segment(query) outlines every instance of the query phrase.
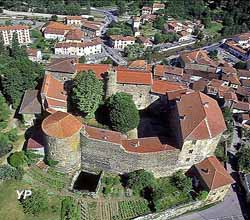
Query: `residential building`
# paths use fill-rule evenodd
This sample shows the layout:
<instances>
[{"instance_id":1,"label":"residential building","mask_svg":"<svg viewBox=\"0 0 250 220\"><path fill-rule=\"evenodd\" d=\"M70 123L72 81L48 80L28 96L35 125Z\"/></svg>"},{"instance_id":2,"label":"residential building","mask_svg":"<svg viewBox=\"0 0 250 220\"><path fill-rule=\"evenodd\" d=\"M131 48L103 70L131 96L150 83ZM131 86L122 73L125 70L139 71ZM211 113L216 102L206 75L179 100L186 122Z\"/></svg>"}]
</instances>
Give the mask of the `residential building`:
<instances>
[{"instance_id":1,"label":"residential building","mask_svg":"<svg viewBox=\"0 0 250 220\"><path fill-rule=\"evenodd\" d=\"M26 51L29 59L34 62L38 62L42 61L42 52L40 50L33 48L27 48L27 49Z\"/></svg>"},{"instance_id":2,"label":"residential building","mask_svg":"<svg viewBox=\"0 0 250 220\"><path fill-rule=\"evenodd\" d=\"M4 43L5 46L10 45L12 41L13 35L15 32L17 35L17 37L19 44L23 45L27 45L27 44L31 43L30 33L29 32L29 28L28 26L18 25L15 25L11 26L0 26L0 33L2 36Z\"/></svg>"},{"instance_id":3,"label":"residential building","mask_svg":"<svg viewBox=\"0 0 250 220\"><path fill-rule=\"evenodd\" d=\"M111 46L115 48L115 49L124 50L124 49L126 46L135 44L135 38L131 36L114 35L111 35L110 38L110 42Z\"/></svg>"},{"instance_id":4,"label":"residential building","mask_svg":"<svg viewBox=\"0 0 250 220\"><path fill-rule=\"evenodd\" d=\"M102 43L101 39L95 39L91 40L82 42L60 42L55 45L55 54L57 55L76 56L80 57L83 56L88 56L102 53Z\"/></svg>"},{"instance_id":5,"label":"residential building","mask_svg":"<svg viewBox=\"0 0 250 220\"><path fill-rule=\"evenodd\" d=\"M44 78L42 87L41 92L41 96L42 106L44 110L50 113L52 113L58 111L67 112L67 92L65 87L64 82L62 82L53 77L51 73L47 73Z\"/></svg>"},{"instance_id":6,"label":"residential building","mask_svg":"<svg viewBox=\"0 0 250 220\"><path fill-rule=\"evenodd\" d=\"M99 22L84 20L82 23L82 27L81 27L83 32L84 32L86 37L93 38L102 36L101 35L101 31L103 24L104 23Z\"/></svg>"},{"instance_id":7,"label":"residential building","mask_svg":"<svg viewBox=\"0 0 250 220\"><path fill-rule=\"evenodd\" d=\"M67 25L78 27L81 27L82 25L82 20L83 20L82 16L67 16L65 19L66 26Z\"/></svg>"},{"instance_id":8,"label":"residential building","mask_svg":"<svg viewBox=\"0 0 250 220\"><path fill-rule=\"evenodd\" d=\"M137 42L141 44L146 48L148 47L152 47L153 45L152 41L147 38L143 36L138 36L137 38Z\"/></svg>"},{"instance_id":9,"label":"residential building","mask_svg":"<svg viewBox=\"0 0 250 220\"><path fill-rule=\"evenodd\" d=\"M201 162L196 164L188 171L188 175L190 175L193 179L193 184L196 189L196 190L203 191L207 191L208 193L206 200L207 203L211 203L218 202L224 199L224 198L230 189L231 185L235 183L234 179L231 177L221 163L215 156L212 156L207 158Z\"/></svg>"},{"instance_id":10,"label":"residential building","mask_svg":"<svg viewBox=\"0 0 250 220\"><path fill-rule=\"evenodd\" d=\"M65 35L65 41L68 42L82 42L84 41L85 33L79 29L75 29L68 31Z\"/></svg>"},{"instance_id":11,"label":"residential building","mask_svg":"<svg viewBox=\"0 0 250 220\"><path fill-rule=\"evenodd\" d=\"M142 10L141 15L150 14L152 13L152 7L147 6L143 6L141 10L141 12Z\"/></svg>"},{"instance_id":12,"label":"residential building","mask_svg":"<svg viewBox=\"0 0 250 220\"><path fill-rule=\"evenodd\" d=\"M19 114L21 114L24 120L25 125L31 126L35 124L36 119L40 118L42 109L41 106L41 104L39 98L39 91L37 90L26 90L24 95L22 101L19 111Z\"/></svg>"},{"instance_id":13,"label":"residential building","mask_svg":"<svg viewBox=\"0 0 250 220\"><path fill-rule=\"evenodd\" d=\"M163 4L159 3L154 3L152 7L152 12L153 14L159 10L164 10L165 8L165 4L161 3Z\"/></svg>"},{"instance_id":14,"label":"residential building","mask_svg":"<svg viewBox=\"0 0 250 220\"><path fill-rule=\"evenodd\" d=\"M52 39L61 41L65 39L65 34L69 31L75 28L71 27L73 26L69 26L59 22L58 22L51 21L46 24L45 24L43 28L41 29L46 40L47 39Z\"/></svg>"}]
</instances>

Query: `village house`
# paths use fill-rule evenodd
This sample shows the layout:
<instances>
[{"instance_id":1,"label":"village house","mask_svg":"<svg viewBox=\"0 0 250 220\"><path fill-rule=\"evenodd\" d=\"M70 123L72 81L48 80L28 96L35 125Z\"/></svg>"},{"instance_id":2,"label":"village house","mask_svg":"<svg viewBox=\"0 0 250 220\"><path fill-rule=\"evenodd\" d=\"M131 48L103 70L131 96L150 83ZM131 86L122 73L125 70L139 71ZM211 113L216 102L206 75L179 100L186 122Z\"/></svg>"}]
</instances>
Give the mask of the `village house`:
<instances>
[{"instance_id":1,"label":"village house","mask_svg":"<svg viewBox=\"0 0 250 220\"><path fill-rule=\"evenodd\" d=\"M41 92L41 96L42 106L44 110L50 113L58 111L67 112L67 92L65 87L64 82L62 82L53 77L52 74L51 74L47 72L45 75L42 86Z\"/></svg>"},{"instance_id":2,"label":"village house","mask_svg":"<svg viewBox=\"0 0 250 220\"><path fill-rule=\"evenodd\" d=\"M206 200L207 203L211 203L218 202L222 200L223 200L227 193L230 189L231 185L235 183L234 179L231 177L223 166L218 160L215 156L212 156L207 158L201 162L196 164L186 173L193 178L193 184L196 190L201 191L206 191L208 194Z\"/></svg>"},{"instance_id":3,"label":"village house","mask_svg":"<svg viewBox=\"0 0 250 220\"><path fill-rule=\"evenodd\" d=\"M22 101L19 111L19 114L21 114L23 118L25 125L31 126L34 125L35 121L40 118L42 110L40 101L39 92L38 90L26 90L24 95Z\"/></svg>"},{"instance_id":4,"label":"village house","mask_svg":"<svg viewBox=\"0 0 250 220\"><path fill-rule=\"evenodd\" d=\"M165 8L165 4L158 3L154 3L152 7L152 12L153 14L159 10L164 10Z\"/></svg>"},{"instance_id":5,"label":"village house","mask_svg":"<svg viewBox=\"0 0 250 220\"><path fill-rule=\"evenodd\" d=\"M140 36L140 30L139 32L140 24L140 19L141 21L140 17L135 16L133 17L132 18L132 26L134 34L135 37Z\"/></svg>"},{"instance_id":6,"label":"village house","mask_svg":"<svg viewBox=\"0 0 250 220\"><path fill-rule=\"evenodd\" d=\"M65 16L65 21L66 25L78 27L80 28L82 25L82 21L83 17L81 16L67 16L66 18Z\"/></svg>"},{"instance_id":7,"label":"village house","mask_svg":"<svg viewBox=\"0 0 250 220\"><path fill-rule=\"evenodd\" d=\"M147 6L143 6L141 10L141 15L150 14L152 13L152 7Z\"/></svg>"},{"instance_id":8,"label":"village house","mask_svg":"<svg viewBox=\"0 0 250 220\"><path fill-rule=\"evenodd\" d=\"M69 31L65 34L65 41L68 42L78 42L76 43L82 42L84 41L85 33L82 31L78 29L74 29Z\"/></svg>"},{"instance_id":9,"label":"village house","mask_svg":"<svg viewBox=\"0 0 250 220\"><path fill-rule=\"evenodd\" d=\"M129 62L127 66L129 68L127 69L136 70L148 72L151 72L152 70L152 65L148 64L146 60L135 60L130 62Z\"/></svg>"},{"instance_id":10,"label":"village house","mask_svg":"<svg viewBox=\"0 0 250 220\"><path fill-rule=\"evenodd\" d=\"M33 48L27 48L27 49L26 51L29 59L34 62L38 62L42 61L42 52L40 50Z\"/></svg>"},{"instance_id":11,"label":"village house","mask_svg":"<svg viewBox=\"0 0 250 220\"><path fill-rule=\"evenodd\" d=\"M28 26L20 25L15 25L11 26L0 26L0 33L2 36L4 43L4 45L10 45L12 41L13 35L15 32L17 35L17 37L19 44L23 45L27 45L27 44L31 43L30 33L29 32L29 28Z\"/></svg>"},{"instance_id":12,"label":"village house","mask_svg":"<svg viewBox=\"0 0 250 220\"><path fill-rule=\"evenodd\" d=\"M100 22L90 21L89 21L85 19L85 20L82 21L82 27L81 27L83 32L84 32L86 37L93 38L102 36L101 35L101 29L103 25L104 24Z\"/></svg>"},{"instance_id":13,"label":"village house","mask_svg":"<svg viewBox=\"0 0 250 220\"><path fill-rule=\"evenodd\" d=\"M91 40L82 42L60 42L55 45L55 54L57 55L76 56L80 57L83 56L88 56L102 53L102 43L101 39L95 39Z\"/></svg>"},{"instance_id":14,"label":"village house","mask_svg":"<svg viewBox=\"0 0 250 220\"><path fill-rule=\"evenodd\" d=\"M157 15L149 14L145 14L141 16L141 20L142 24L144 24L148 22L148 23L152 23L157 19Z\"/></svg>"},{"instance_id":15,"label":"village house","mask_svg":"<svg viewBox=\"0 0 250 220\"><path fill-rule=\"evenodd\" d=\"M182 68L170 66L158 64L154 66L154 78L165 80L172 81L177 81L175 82L181 81L184 74L184 69Z\"/></svg>"},{"instance_id":16,"label":"village house","mask_svg":"<svg viewBox=\"0 0 250 220\"><path fill-rule=\"evenodd\" d=\"M114 35L111 35L110 38L110 45L114 48L120 50L124 50L124 49L126 46L135 44L135 38L131 36Z\"/></svg>"},{"instance_id":17,"label":"village house","mask_svg":"<svg viewBox=\"0 0 250 220\"><path fill-rule=\"evenodd\" d=\"M43 26L41 30L43 34L45 39L52 39L61 41L65 39L65 34L69 31L75 28L71 27L73 26L69 26L59 22L49 21L51 22L49 22Z\"/></svg>"},{"instance_id":18,"label":"village house","mask_svg":"<svg viewBox=\"0 0 250 220\"><path fill-rule=\"evenodd\" d=\"M147 38L143 36L138 36L136 41L140 44L144 46L145 48L150 47L154 46L153 45L152 41Z\"/></svg>"}]
</instances>

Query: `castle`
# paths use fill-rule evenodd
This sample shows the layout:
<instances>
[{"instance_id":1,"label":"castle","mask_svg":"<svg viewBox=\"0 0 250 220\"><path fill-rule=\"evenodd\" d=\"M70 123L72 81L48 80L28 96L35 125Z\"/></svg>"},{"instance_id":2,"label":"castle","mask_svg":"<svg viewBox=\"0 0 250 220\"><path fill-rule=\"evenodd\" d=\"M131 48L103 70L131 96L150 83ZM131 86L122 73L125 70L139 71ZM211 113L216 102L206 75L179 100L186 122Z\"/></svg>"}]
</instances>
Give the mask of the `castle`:
<instances>
[{"instance_id":1,"label":"castle","mask_svg":"<svg viewBox=\"0 0 250 220\"><path fill-rule=\"evenodd\" d=\"M156 177L167 176L180 169L188 170L193 164L200 162L209 156L214 154L215 149L226 127L221 110L216 101L203 93L184 90L175 84L164 83L165 87L153 80L150 72L143 70L130 70L124 67L118 67L111 70L109 65L94 65L78 64L78 71L93 69L98 78L105 78L106 86L105 93L107 98L117 92L125 92L131 94L135 103L139 109L144 109L158 101L161 106L161 113L162 121L168 123L168 133L173 134L171 140L166 137L159 136L143 137L132 139L128 139L126 135L114 131L92 127L80 122L76 117L70 114L63 108L64 112L59 108L49 109L51 114L44 120L42 124L46 145L46 153L52 159L58 161L57 168L63 172L70 173L80 169L91 171L97 171L101 170L118 173L125 173L140 169L144 169L153 172ZM53 75L54 80L59 80L58 75L51 72L49 74ZM168 89L175 92L168 96ZM73 73L70 77L72 78L77 73ZM69 76L70 72L64 75ZM56 89L53 94L55 95Z\"/></svg>"}]
</instances>

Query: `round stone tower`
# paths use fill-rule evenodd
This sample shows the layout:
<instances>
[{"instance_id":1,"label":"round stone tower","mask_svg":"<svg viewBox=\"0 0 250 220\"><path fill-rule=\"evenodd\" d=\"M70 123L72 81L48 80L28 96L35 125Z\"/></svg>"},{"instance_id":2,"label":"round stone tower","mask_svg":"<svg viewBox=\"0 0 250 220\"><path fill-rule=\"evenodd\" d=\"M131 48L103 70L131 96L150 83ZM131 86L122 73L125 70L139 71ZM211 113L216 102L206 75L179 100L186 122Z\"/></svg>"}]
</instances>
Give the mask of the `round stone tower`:
<instances>
[{"instance_id":1,"label":"round stone tower","mask_svg":"<svg viewBox=\"0 0 250 220\"><path fill-rule=\"evenodd\" d=\"M77 118L70 114L65 112L59 112L59 111L52 114L43 120L42 124L42 128L44 135L45 148L46 156L50 159L54 160L58 162L56 166L57 169L62 172L69 173L76 170L80 167L80 131L82 127L82 124Z\"/></svg>"},{"instance_id":2,"label":"round stone tower","mask_svg":"<svg viewBox=\"0 0 250 220\"><path fill-rule=\"evenodd\" d=\"M111 68L108 71L106 82L106 91L105 95L107 99L109 97L116 93L117 77L117 71L115 69Z\"/></svg>"}]
</instances>

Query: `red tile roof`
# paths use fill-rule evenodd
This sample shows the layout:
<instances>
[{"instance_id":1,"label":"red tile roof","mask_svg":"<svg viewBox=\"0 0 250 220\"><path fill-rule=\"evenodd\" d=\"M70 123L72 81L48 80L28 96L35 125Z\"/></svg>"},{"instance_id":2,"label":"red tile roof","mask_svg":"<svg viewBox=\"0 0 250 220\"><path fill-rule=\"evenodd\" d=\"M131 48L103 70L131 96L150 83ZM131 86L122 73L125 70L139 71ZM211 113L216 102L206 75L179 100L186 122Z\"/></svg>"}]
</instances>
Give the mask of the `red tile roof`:
<instances>
[{"instance_id":1,"label":"red tile roof","mask_svg":"<svg viewBox=\"0 0 250 220\"><path fill-rule=\"evenodd\" d=\"M250 111L250 103L246 102L239 101L236 103L234 103L233 108L236 109L244 111Z\"/></svg>"},{"instance_id":2,"label":"red tile roof","mask_svg":"<svg viewBox=\"0 0 250 220\"><path fill-rule=\"evenodd\" d=\"M163 145L160 141L158 137L149 137L145 138L133 139L127 140L127 139L122 141L122 145L126 151L134 153L152 153L164 151L170 151L175 150L177 149L173 147L168 145Z\"/></svg>"},{"instance_id":3,"label":"red tile roof","mask_svg":"<svg viewBox=\"0 0 250 220\"><path fill-rule=\"evenodd\" d=\"M69 73L74 74L76 72L76 68L75 65L77 61L77 59L75 58L55 58L57 59L52 59L50 63L46 66L46 70L52 72L56 72Z\"/></svg>"},{"instance_id":4,"label":"red tile roof","mask_svg":"<svg viewBox=\"0 0 250 220\"><path fill-rule=\"evenodd\" d=\"M202 183L204 183L206 188L210 191L221 187L223 186L230 185L235 182L233 179L222 165L216 158L215 156L211 156L199 163L194 165L195 168L199 176L202 180Z\"/></svg>"},{"instance_id":5,"label":"red tile roof","mask_svg":"<svg viewBox=\"0 0 250 220\"><path fill-rule=\"evenodd\" d=\"M45 147L34 139L33 138L29 138L27 144L27 149L38 149L43 148Z\"/></svg>"},{"instance_id":6,"label":"red tile roof","mask_svg":"<svg viewBox=\"0 0 250 220\"><path fill-rule=\"evenodd\" d=\"M49 136L59 138L65 138L70 137L80 130L82 128L82 124L77 118L70 114L65 112L59 112L59 111L50 115L42 121L42 128L43 132Z\"/></svg>"},{"instance_id":7,"label":"red tile roof","mask_svg":"<svg viewBox=\"0 0 250 220\"><path fill-rule=\"evenodd\" d=\"M68 31L66 35L65 36L66 40L80 40L84 38L84 32L78 29L74 29L69 31Z\"/></svg>"},{"instance_id":8,"label":"red tile roof","mask_svg":"<svg viewBox=\"0 0 250 220\"><path fill-rule=\"evenodd\" d=\"M90 41L78 42L59 42L55 44L55 48L65 48L76 47L83 48L93 46L100 44L102 44L102 41L100 39L96 38L97 39L88 40Z\"/></svg>"},{"instance_id":9,"label":"red tile roof","mask_svg":"<svg viewBox=\"0 0 250 220\"><path fill-rule=\"evenodd\" d=\"M181 68L169 66L157 64L155 67L154 72L155 75L158 76L163 77L165 73L166 74L170 74L174 75L183 76L183 69Z\"/></svg>"},{"instance_id":10,"label":"red tile roof","mask_svg":"<svg viewBox=\"0 0 250 220\"><path fill-rule=\"evenodd\" d=\"M0 26L0 31L13 30L25 30L29 29L29 26L21 25L13 25L9 26Z\"/></svg>"},{"instance_id":11,"label":"red tile roof","mask_svg":"<svg viewBox=\"0 0 250 220\"><path fill-rule=\"evenodd\" d=\"M84 71L92 70L95 74L98 79L103 79L103 76L102 75L107 72L110 68L110 65L108 64L83 64L80 63L76 64L76 72L78 73Z\"/></svg>"},{"instance_id":12,"label":"red tile roof","mask_svg":"<svg viewBox=\"0 0 250 220\"><path fill-rule=\"evenodd\" d=\"M135 41L135 37L131 36L127 36L117 35L112 35L110 36L111 40L116 41L114 40L120 41L118 40L123 41Z\"/></svg>"},{"instance_id":13,"label":"red tile roof","mask_svg":"<svg viewBox=\"0 0 250 220\"><path fill-rule=\"evenodd\" d=\"M183 140L198 140L209 139L215 137L220 134L224 132L226 129L225 121L220 108L218 105L217 101L202 93L198 92L192 92L194 93L185 94L181 96L180 101L177 101L177 107L180 120L181 131Z\"/></svg>"},{"instance_id":14,"label":"red tile roof","mask_svg":"<svg viewBox=\"0 0 250 220\"><path fill-rule=\"evenodd\" d=\"M84 135L85 135L89 138L95 139L99 140L113 143L121 145L120 144L122 143L122 139L126 138L119 132L112 131L110 130L93 127L85 125L84 126Z\"/></svg>"},{"instance_id":15,"label":"red tile roof","mask_svg":"<svg viewBox=\"0 0 250 220\"><path fill-rule=\"evenodd\" d=\"M185 94L187 90L187 88L180 84L179 83L171 82L164 80L153 80L153 84L151 90L154 93L165 95L173 93L178 94L177 97L181 95L181 94Z\"/></svg>"}]
</instances>

